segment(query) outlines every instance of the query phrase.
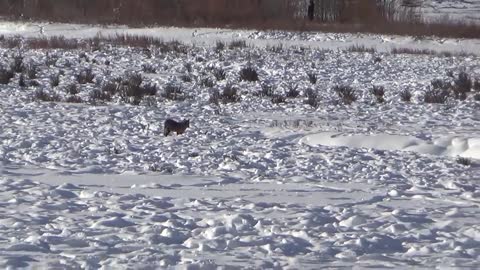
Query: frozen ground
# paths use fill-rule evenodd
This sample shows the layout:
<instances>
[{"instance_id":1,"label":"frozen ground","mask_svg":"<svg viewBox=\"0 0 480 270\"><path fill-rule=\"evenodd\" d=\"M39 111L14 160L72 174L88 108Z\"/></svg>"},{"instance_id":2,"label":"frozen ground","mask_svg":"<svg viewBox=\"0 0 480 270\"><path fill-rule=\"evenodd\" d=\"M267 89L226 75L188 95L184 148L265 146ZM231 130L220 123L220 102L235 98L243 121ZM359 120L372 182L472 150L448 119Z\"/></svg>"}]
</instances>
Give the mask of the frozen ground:
<instances>
[{"instance_id":1,"label":"frozen ground","mask_svg":"<svg viewBox=\"0 0 480 270\"><path fill-rule=\"evenodd\" d=\"M317 269L321 267L352 268L479 268L480 264L480 201L479 178L480 103L470 95L463 101L451 99L444 105L425 104L421 99L433 80L463 70L475 77L480 75L480 59L476 56L395 55L386 53L357 53L323 50L320 42L303 40L299 43L279 39L259 40L264 33L238 32L201 29L195 33L204 34L204 43L198 41L192 30L157 29L153 34L198 43L185 54L106 46L81 56L78 51L23 50L24 62L38 64L38 86L19 87L19 73L6 85L0 86L0 260L2 268L36 267L41 268L132 268L185 267L192 269L241 268L277 268ZM142 71L142 64L149 64L158 70L153 74L142 73L145 81L157 84L160 92L137 106L126 105L117 98L105 104L76 104L33 101L35 91L40 89L66 97L65 88L84 67L91 67L95 75L94 83L79 86L81 99L87 100L94 89L127 71ZM273 104L269 98L258 96L260 83L238 81L238 71L250 63L258 70L261 82L273 85L277 94L284 94L293 82L302 93L283 104ZM202 86L198 81L211 76L214 68L226 71L226 81L214 81L214 88L223 89L229 81L240 90L241 102L217 106L208 102L212 89ZM191 119L191 126L183 136L164 137L162 124L167 117ZM210 45L221 39L244 38L257 47L216 52ZM356 89L359 100L351 105L341 105L331 87L346 83ZM169 101L161 97L164 85L178 83L189 97L184 101ZM416 41L433 49L445 50L442 44L478 48L478 41ZM386 86L386 103L377 104L369 91L373 85ZM315 109L305 103L304 94L309 87L319 94L319 107ZM0 62L7 67L18 50L0 48ZM96 35L95 30L76 25L77 30L67 30L70 36ZM21 29L3 25L4 33L28 36L31 25ZM414 96L411 103L401 102L399 92L408 88ZM48 77L61 71L60 86L51 88ZM67 34L63 25L51 25L50 35ZM283 49L273 52L260 45L284 43ZM458 156L468 157L473 164L467 167L456 162ZM307 81L307 71L318 75L316 86ZM47 68L45 60L57 57L57 63ZM369 44L381 46L383 42L373 36ZM192 82L181 81L181 75L191 76Z\"/></svg>"}]
</instances>

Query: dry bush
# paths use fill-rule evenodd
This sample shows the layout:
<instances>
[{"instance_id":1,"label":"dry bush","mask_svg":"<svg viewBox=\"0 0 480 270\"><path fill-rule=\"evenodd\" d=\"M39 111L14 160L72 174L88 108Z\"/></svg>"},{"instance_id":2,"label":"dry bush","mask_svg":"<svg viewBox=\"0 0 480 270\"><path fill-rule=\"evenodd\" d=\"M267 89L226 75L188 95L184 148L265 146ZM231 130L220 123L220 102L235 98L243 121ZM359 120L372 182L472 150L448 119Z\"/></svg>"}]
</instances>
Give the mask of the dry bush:
<instances>
[{"instance_id":1,"label":"dry bush","mask_svg":"<svg viewBox=\"0 0 480 270\"><path fill-rule=\"evenodd\" d=\"M246 41L242 40L232 40L229 44L229 49L235 49L240 48L238 49L246 48L247 46Z\"/></svg>"},{"instance_id":2,"label":"dry bush","mask_svg":"<svg viewBox=\"0 0 480 270\"><path fill-rule=\"evenodd\" d=\"M289 98L295 98L299 96L300 95L300 91L298 91L298 84L291 83L287 85L288 90L286 94L286 97Z\"/></svg>"},{"instance_id":3,"label":"dry bush","mask_svg":"<svg viewBox=\"0 0 480 270\"><path fill-rule=\"evenodd\" d=\"M351 86L345 85L338 85L333 88L333 89L337 94L340 98L342 102L346 105L350 105L351 104L357 100L357 97L355 91Z\"/></svg>"},{"instance_id":4,"label":"dry bush","mask_svg":"<svg viewBox=\"0 0 480 270\"><path fill-rule=\"evenodd\" d=\"M432 89L427 90L424 95L424 102L427 103L433 103L444 104L448 100L449 94L448 90L432 88Z\"/></svg>"},{"instance_id":5,"label":"dry bush","mask_svg":"<svg viewBox=\"0 0 480 270\"><path fill-rule=\"evenodd\" d=\"M0 43L2 46L10 49L19 48L22 46L22 38L19 36L15 36L13 37L9 37L2 39Z\"/></svg>"},{"instance_id":6,"label":"dry bush","mask_svg":"<svg viewBox=\"0 0 480 270\"><path fill-rule=\"evenodd\" d=\"M83 101L81 97L77 96L70 96L66 98L65 101L65 102L70 103L83 103Z\"/></svg>"},{"instance_id":7,"label":"dry bush","mask_svg":"<svg viewBox=\"0 0 480 270\"><path fill-rule=\"evenodd\" d=\"M37 100L49 102L57 102L61 100L61 98L58 94L54 93L50 94L41 89L35 92L34 97Z\"/></svg>"},{"instance_id":8,"label":"dry bush","mask_svg":"<svg viewBox=\"0 0 480 270\"><path fill-rule=\"evenodd\" d=\"M372 93L372 94L376 99L378 103L382 103L385 102L384 96L385 94L385 90L383 86L373 86L373 87L370 92Z\"/></svg>"},{"instance_id":9,"label":"dry bush","mask_svg":"<svg viewBox=\"0 0 480 270\"><path fill-rule=\"evenodd\" d=\"M26 67L24 63L23 62L24 59L22 55L16 55L18 56L14 56L10 65L10 69L14 72L17 73L21 73L25 71Z\"/></svg>"},{"instance_id":10,"label":"dry bush","mask_svg":"<svg viewBox=\"0 0 480 270\"><path fill-rule=\"evenodd\" d=\"M113 82L107 82L101 86L103 87L101 88L102 92L110 94L112 96L118 93L119 89L119 87L117 83Z\"/></svg>"},{"instance_id":11,"label":"dry bush","mask_svg":"<svg viewBox=\"0 0 480 270\"><path fill-rule=\"evenodd\" d=\"M279 43L281 44L273 45L268 45L266 46L266 50L271 52L274 53L283 53L284 51L283 44Z\"/></svg>"},{"instance_id":12,"label":"dry bush","mask_svg":"<svg viewBox=\"0 0 480 270\"><path fill-rule=\"evenodd\" d=\"M163 97L169 100L178 101L182 101L186 99L186 97L180 85L168 84L164 87L164 91L162 94Z\"/></svg>"},{"instance_id":13,"label":"dry bush","mask_svg":"<svg viewBox=\"0 0 480 270\"><path fill-rule=\"evenodd\" d=\"M462 157L458 157L456 160L457 163L464 166L471 166L472 164L472 160L468 158Z\"/></svg>"},{"instance_id":14,"label":"dry bush","mask_svg":"<svg viewBox=\"0 0 480 270\"><path fill-rule=\"evenodd\" d=\"M319 100L317 92L310 88L308 88L304 93L307 98L305 102L305 104L307 104L316 109L317 108L319 107Z\"/></svg>"},{"instance_id":15,"label":"dry bush","mask_svg":"<svg viewBox=\"0 0 480 270\"><path fill-rule=\"evenodd\" d=\"M74 83L72 83L67 86L66 85L65 91L67 94L74 95L78 94L80 91L80 90L76 84Z\"/></svg>"},{"instance_id":16,"label":"dry bush","mask_svg":"<svg viewBox=\"0 0 480 270\"><path fill-rule=\"evenodd\" d=\"M475 91L480 91L480 79L478 78L476 78L473 83L473 86L472 86Z\"/></svg>"},{"instance_id":17,"label":"dry bush","mask_svg":"<svg viewBox=\"0 0 480 270\"><path fill-rule=\"evenodd\" d=\"M282 95L274 94L276 95L273 95L271 99L272 103L277 104L281 104L286 102L286 97Z\"/></svg>"},{"instance_id":18,"label":"dry bush","mask_svg":"<svg viewBox=\"0 0 480 270\"><path fill-rule=\"evenodd\" d=\"M449 90L451 87L451 83L449 81L440 79L435 79L431 81L431 84L434 89Z\"/></svg>"},{"instance_id":19,"label":"dry bush","mask_svg":"<svg viewBox=\"0 0 480 270\"><path fill-rule=\"evenodd\" d=\"M220 100L224 103L232 103L239 102L241 99L240 95L238 93L238 89L232 85L231 84L227 84L224 88L222 93L220 97Z\"/></svg>"},{"instance_id":20,"label":"dry bush","mask_svg":"<svg viewBox=\"0 0 480 270\"><path fill-rule=\"evenodd\" d=\"M316 74L312 72L308 72L307 75L310 83L312 84L316 84L318 79Z\"/></svg>"},{"instance_id":21,"label":"dry bush","mask_svg":"<svg viewBox=\"0 0 480 270\"><path fill-rule=\"evenodd\" d=\"M81 43L75 39L67 39L63 36L55 36L51 37L37 38L26 39L26 46L31 49L56 49L73 50L82 48L86 48L86 43Z\"/></svg>"},{"instance_id":22,"label":"dry bush","mask_svg":"<svg viewBox=\"0 0 480 270\"><path fill-rule=\"evenodd\" d=\"M149 64L143 64L142 67L143 72L147 73L154 74L156 73L156 69L153 65Z\"/></svg>"},{"instance_id":23,"label":"dry bush","mask_svg":"<svg viewBox=\"0 0 480 270\"><path fill-rule=\"evenodd\" d=\"M86 68L78 74L77 74L76 78L78 83L81 84L93 83L94 77L95 79L95 75L93 72L91 68Z\"/></svg>"},{"instance_id":24,"label":"dry bush","mask_svg":"<svg viewBox=\"0 0 480 270\"><path fill-rule=\"evenodd\" d=\"M192 76L188 74L184 74L180 76L180 79L184 82L192 82L193 80Z\"/></svg>"},{"instance_id":25,"label":"dry bush","mask_svg":"<svg viewBox=\"0 0 480 270\"><path fill-rule=\"evenodd\" d=\"M90 102L94 103L94 105L98 101L104 102L108 102L112 100L112 95L108 92L97 89L94 89L90 94Z\"/></svg>"},{"instance_id":26,"label":"dry bush","mask_svg":"<svg viewBox=\"0 0 480 270\"><path fill-rule=\"evenodd\" d=\"M34 64L30 64L25 67L25 69L26 73L29 79L36 79L37 77L38 67Z\"/></svg>"},{"instance_id":27,"label":"dry bush","mask_svg":"<svg viewBox=\"0 0 480 270\"><path fill-rule=\"evenodd\" d=\"M214 87L215 83L213 79L208 77L201 79L199 84L204 87Z\"/></svg>"},{"instance_id":28,"label":"dry bush","mask_svg":"<svg viewBox=\"0 0 480 270\"><path fill-rule=\"evenodd\" d=\"M14 77L14 72L11 70L7 70L3 68L0 68L0 84L9 84L10 80Z\"/></svg>"},{"instance_id":29,"label":"dry bush","mask_svg":"<svg viewBox=\"0 0 480 270\"><path fill-rule=\"evenodd\" d=\"M262 89L260 93L259 92L259 96L264 97L273 97L275 89L273 85L268 83L262 83L261 85L261 89Z\"/></svg>"},{"instance_id":30,"label":"dry bush","mask_svg":"<svg viewBox=\"0 0 480 270\"><path fill-rule=\"evenodd\" d=\"M49 79L50 79L50 83L51 87L55 87L59 85L60 83L60 74L55 74L51 75Z\"/></svg>"},{"instance_id":31,"label":"dry bush","mask_svg":"<svg viewBox=\"0 0 480 270\"><path fill-rule=\"evenodd\" d=\"M217 41L215 47L215 51L219 52L224 50L226 46L224 42L220 41Z\"/></svg>"},{"instance_id":32,"label":"dry bush","mask_svg":"<svg viewBox=\"0 0 480 270\"><path fill-rule=\"evenodd\" d=\"M259 80L258 74L256 70L251 66L249 66L242 68L240 71L240 80L245 81L254 82Z\"/></svg>"},{"instance_id":33,"label":"dry bush","mask_svg":"<svg viewBox=\"0 0 480 270\"><path fill-rule=\"evenodd\" d=\"M470 75L463 71L459 73L458 77L454 80L455 86L456 91L463 92L465 93L470 92L473 86L472 80Z\"/></svg>"},{"instance_id":34,"label":"dry bush","mask_svg":"<svg viewBox=\"0 0 480 270\"><path fill-rule=\"evenodd\" d=\"M376 51L376 49L372 47L369 48L363 45L353 45L347 48L346 47L346 51L351 52L368 53L375 53Z\"/></svg>"},{"instance_id":35,"label":"dry bush","mask_svg":"<svg viewBox=\"0 0 480 270\"><path fill-rule=\"evenodd\" d=\"M400 97L403 102L411 102L411 99L413 95L412 94L410 91L411 90L405 89L400 92Z\"/></svg>"},{"instance_id":36,"label":"dry bush","mask_svg":"<svg viewBox=\"0 0 480 270\"><path fill-rule=\"evenodd\" d=\"M226 73L223 69L217 68L213 70L213 74L215 77L217 81L222 81L226 79Z\"/></svg>"}]
</instances>

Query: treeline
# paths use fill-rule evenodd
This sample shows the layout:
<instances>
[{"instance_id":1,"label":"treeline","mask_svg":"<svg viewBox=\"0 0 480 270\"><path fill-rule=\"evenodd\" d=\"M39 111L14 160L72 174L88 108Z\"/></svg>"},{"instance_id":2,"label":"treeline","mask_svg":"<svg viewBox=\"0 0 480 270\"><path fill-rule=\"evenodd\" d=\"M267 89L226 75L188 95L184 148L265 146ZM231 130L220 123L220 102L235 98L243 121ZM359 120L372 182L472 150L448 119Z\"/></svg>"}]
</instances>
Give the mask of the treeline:
<instances>
[{"instance_id":1,"label":"treeline","mask_svg":"<svg viewBox=\"0 0 480 270\"><path fill-rule=\"evenodd\" d=\"M461 22L441 21L432 22L423 20L419 11L420 0L0 0L0 16L18 20L39 20L55 22L85 23L92 24L124 24L132 26L154 25L198 27L216 27L290 30L312 30L342 32L364 32L388 34L413 35L435 35L449 37L480 38L480 26Z\"/></svg>"},{"instance_id":2,"label":"treeline","mask_svg":"<svg viewBox=\"0 0 480 270\"><path fill-rule=\"evenodd\" d=\"M247 26L267 23L286 24L305 19L307 15L307 6L313 4L313 20L320 22L339 22L343 23L388 20L393 19L395 13L398 9L393 0L241 0L0 0L0 15L17 19L34 19L67 22L98 23L113 23L135 25L150 25L154 24L169 25L198 25L203 26L222 25Z\"/></svg>"},{"instance_id":3,"label":"treeline","mask_svg":"<svg viewBox=\"0 0 480 270\"><path fill-rule=\"evenodd\" d=\"M258 23L291 20L297 10L298 0L292 0L0 0L0 16L4 16L17 19L32 19L62 22L97 23L112 23L134 25L202 25L206 26L231 24L236 25L246 24L248 26Z\"/></svg>"}]
</instances>

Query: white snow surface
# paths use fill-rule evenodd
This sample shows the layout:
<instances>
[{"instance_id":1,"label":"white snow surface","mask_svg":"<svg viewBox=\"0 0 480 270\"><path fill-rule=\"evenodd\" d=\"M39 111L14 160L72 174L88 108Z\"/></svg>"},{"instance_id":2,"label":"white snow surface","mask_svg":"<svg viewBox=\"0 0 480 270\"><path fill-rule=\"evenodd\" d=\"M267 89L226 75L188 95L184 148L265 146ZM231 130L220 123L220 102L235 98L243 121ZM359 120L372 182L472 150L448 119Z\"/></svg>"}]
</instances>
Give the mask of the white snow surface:
<instances>
[{"instance_id":1,"label":"white snow surface","mask_svg":"<svg viewBox=\"0 0 480 270\"><path fill-rule=\"evenodd\" d=\"M37 86L19 87L19 73L6 85L0 86L0 267L6 268L73 269L81 268L130 269L182 268L191 269L281 268L300 269L341 268L441 268L478 269L480 265L480 168L479 164L480 104L470 93L464 101L451 99L445 104L425 104L421 98L434 78L448 79L446 73L464 70L473 76L480 76L480 59L476 56L395 55L387 53L356 53L323 49L335 45L307 39L283 40L281 35L298 37L302 34L283 33L267 40L259 38L273 33L209 29L199 29L202 39L191 35L193 29L162 28L135 30L111 28L112 32L147 33L167 39L174 38L197 45L184 54L150 49L151 53L135 48L104 46L99 50L86 52L57 50L23 50L24 62L38 65ZM124 104L117 98L105 104L77 104L34 101L34 92L40 88L66 98L65 87L75 81L75 74L90 66L96 75L93 83L78 86L84 100L104 82L130 71L142 71L142 64L150 64L158 71L154 74L143 74L145 82L157 84L160 92L137 106ZM211 74L214 68L224 69L226 81L215 81L215 88L222 90L228 82L237 86L242 97L239 103L214 105L208 102L211 90L197 82ZM256 95L262 90L260 82L239 82L238 71L249 63L257 69L261 82L274 85L276 94L284 94L293 83L298 85L300 97L287 99L286 104L273 104L269 98ZM98 34L99 28L77 25L47 25L45 33L79 38ZM163 120L189 118L192 124L183 135L163 136ZM332 86L345 83L354 87L359 100L349 106L340 104ZM2 33L30 37L38 34L32 25L1 23ZM218 52L211 46L217 40L244 39L255 46ZM180 84L189 97L184 101L169 101L160 96L168 83ZM377 104L370 93L372 85L386 86L385 103ZM319 94L319 107L315 109L305 103L304 94L309 87ZM451 47L478 48L478 40L447 40ZM18 51L0 47L0 63L6 66ZM408 88L413 94L412 103L402 102L397 94ZM59 87L50 87L49 76L64 71ZM274 52L264 49L264 44L285 44L281 51ZM376 36L360 37L378 47L384 43ZM438 41L425 41L428 48L445 50ZM313 72L319 77L316 85L310 85L306 73ZM471 159L470 167L457 163L457 156ZM54 65L46 66L45 60L52 57L59 58ZM180 75L191 75L192 82L181 82ZM337 35L312 33L308 35L326 37ZM385 40L401 39L384 36Z\"/></svg>"}]
</instances>

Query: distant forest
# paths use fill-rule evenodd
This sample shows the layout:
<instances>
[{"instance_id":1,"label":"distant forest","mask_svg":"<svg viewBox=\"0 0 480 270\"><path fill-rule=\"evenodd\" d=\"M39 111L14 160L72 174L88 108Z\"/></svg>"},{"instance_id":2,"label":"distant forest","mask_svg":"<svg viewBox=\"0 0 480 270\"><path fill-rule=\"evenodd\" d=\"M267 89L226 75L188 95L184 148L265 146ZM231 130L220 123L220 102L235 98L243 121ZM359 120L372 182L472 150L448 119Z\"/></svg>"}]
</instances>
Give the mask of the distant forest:
<instances>
[{"instance_id":1,"label":"distant forest","mask_svg":"<svg viewBox=\"0 0 480 270\"><path fill-rule=\"evenodd\" d=\"M63 22L96 23L106 24L110 23L134 25L167 25L190 26L238 26L243 27L256 26L284 26L307 20L320 23L376 23L380 21L411 20L418 18L418 14L413 12L418 4L418 0L405 0L401 1L391 0L0 0L0 16L14 19L31 20L41 20Z\"/></svg>"}]
</instances>

